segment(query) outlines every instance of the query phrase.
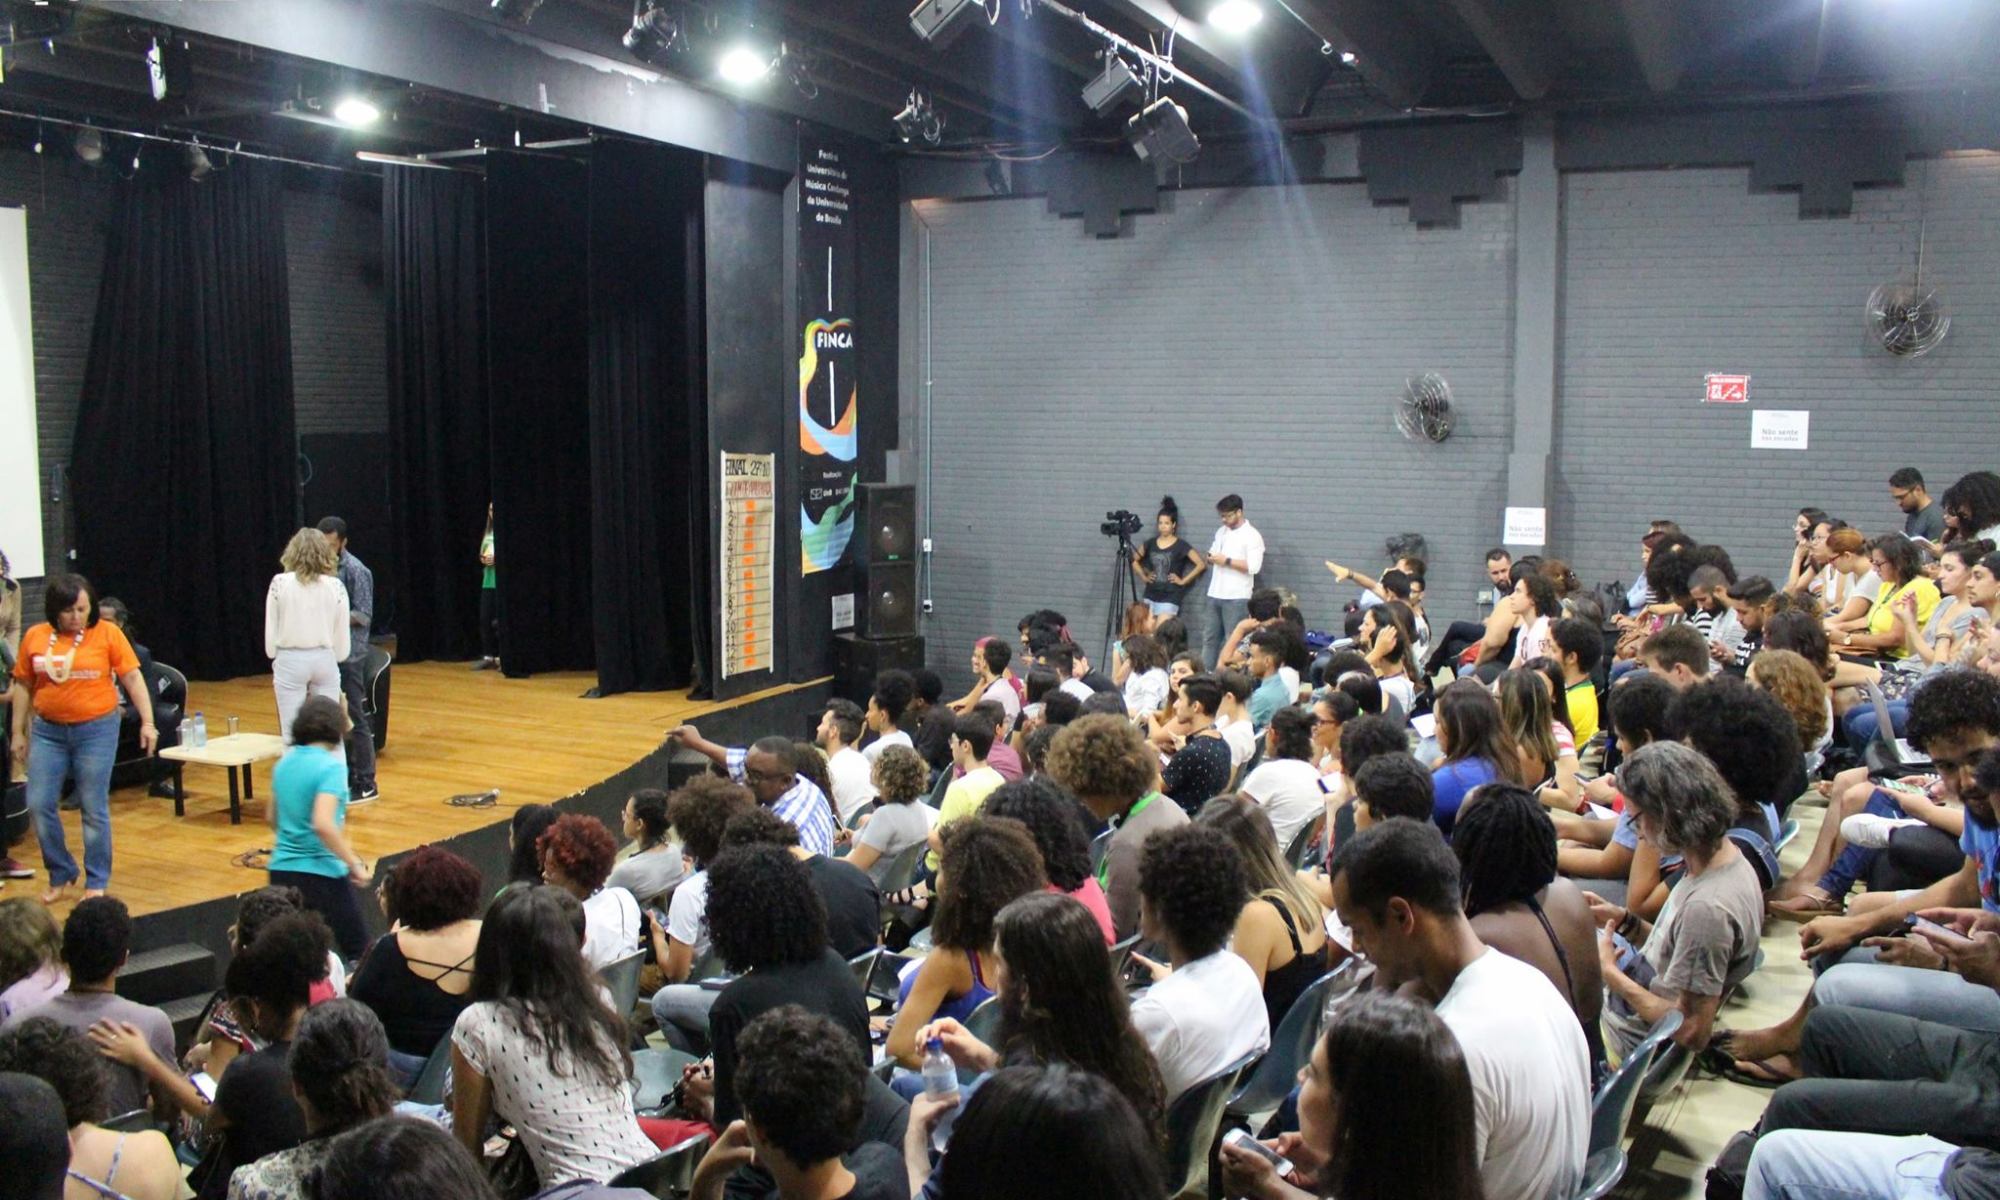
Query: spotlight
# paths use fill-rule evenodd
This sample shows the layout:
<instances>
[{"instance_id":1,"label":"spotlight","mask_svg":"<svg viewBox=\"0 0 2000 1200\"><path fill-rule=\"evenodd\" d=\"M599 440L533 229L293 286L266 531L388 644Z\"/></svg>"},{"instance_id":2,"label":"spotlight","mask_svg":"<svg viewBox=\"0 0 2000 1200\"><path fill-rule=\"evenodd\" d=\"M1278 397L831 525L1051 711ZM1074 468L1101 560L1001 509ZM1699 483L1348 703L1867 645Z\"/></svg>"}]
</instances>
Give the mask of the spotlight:
<instances>
[{"instance_id":1,"label":"spotlight","mask_svg":"<svg viewBox=\"0 0 2000 1200\"><path fill-rule=\"evenodd\" d=\"M1358 55L1354 52L1350 50L1340 52L1339 58L1343 65L1352 66L1358 62Z\"/></svg>"},{"instance_id":2,"label":"spotlight","mask_svg":"<svg viewBox=\"0 0 2000 1200\"><path fill-rule=\"evenodd\" d=\"M978 0L923 0L910 13L910 24L918 37L935 48L941 49L962 34L972 24L968 19L975 11L983 11L983 4Z\"/></svg>"},{"instance_id":3,"label":"spotlight","mask_svg":"<svg viewBox=\"0 0 2000 1200\"><path fill-rule=\"evenodd\" d=\"M333 105L332 114L336 121L352 127L365 127L374 124L382 115L380 108L365 97L356 95L342 98Z\"/></svg>"},{"instance_id":4,"label":"spotlight","mask_svg":"<svg viewBox=\"0 0 2000 1200\"><path fill-rule=\"evenodd\" d=\"M902 142L907 143L918 137L933 145L940 141L944 120L935 110L927 94L919 89L912 88L905 107L892 118Z\"/></svg>"},{"instance_id":5,"label":"spotlight","mask_svg":"<svg viewBox=\"0 0 2000 1200\"><path fill-rule=\"evenodd\" d=\"M199 184L213 172L213 165L202 146L195 142L186 148L185 157L190 180Z\"/></svg>"},{"instance_id":6,"label":"spotlight","mask_svg":"<svg viewBox=\"0 0 2000 1200\"><path fill-rule=\"evenodd\" d=\"M1188 125L1186 111L1170 99L1162 97L1133 116L1127 124L1127 137L1139 159L1149 161L1155 159L1170 163L1183 164L1191 162L1198 156L1200 148L1199 140Z\"/></svg>"},{"instance_id":7,"label":"spotlight","mask_svg":"<svg viewBox=\"0 0 2000 1200\"><path fill-rule=\"evenodd\" d=\"M739 44L726 51L717 62L717 74L726 82L739 85L755 84L767 76L774 64L769 56L747 45Z\"/></svg>"},{"instance_id":8,"label":"spotlight","mask_svg":"<svg viewBox=\"0 0 2000 1200\"><path fill-rule=\"evenodd\" d=\"M1222 32L1234 35L1245 34L1261 22L1263 15L1261 7L1253 0L1220 0L1209 9L1208 22Z\"/></svg>"},{"instance_id":9,"label":"spotlight","mask_svg":"<svg viewBox=\"0 0 2000 1200\"><path fill-rule=\"evenodd\" d=\"M681 31L677 18L658 4L649 4L642 8L635 5L632 25L623 36L623 46L639 61L649 64L659 64L680 43Z\"/></svg>"},{"instance_id":10,"label":"spotlight","mask_svg":"<svg viewBox=\"0 0 2000 1200\"><path fill-rule=\"evenodd\" d=\"M1012 193L1011 175L1008 165L997 158L987 160L984 170L985 180L990 192L996 196L1006 196Z\"/></svg>"},{"instance_id":11,"label":"spotlight","mask_svg":"<svg viewBox=\"0 0 2000 1200\"><path fill-rule=\"evenodd\" d=\"M497 15L506 19L516 20L524 24L531 22L544 0L491 0L491 10Z\"/></svg>"},{"instance_id":12,"label":"spotlight","mask_svg":"<svg viewBox=\"0 0 2000 1200\"><path fill-rule=\"evenodd\" d=\"M1143 85L1135 73L1116 55L1107 50L1104 56L1104 67L1097 77L1084 87L1082 97L1095 113L1103 115L1137 99L1143 92Z\"/></svg>"},{"instance_id":13,"label":"spotlight","mask_svg":"<svg viewBox=\"0 0 2000 1200\"><path fill-rule=\"evenodd\" d=\"M94 127L85 127L76 134L74 141L74 148L79 159L85 163L93 166L102 162L106 148L103 134Z\"/></svg>"}]
</instances>

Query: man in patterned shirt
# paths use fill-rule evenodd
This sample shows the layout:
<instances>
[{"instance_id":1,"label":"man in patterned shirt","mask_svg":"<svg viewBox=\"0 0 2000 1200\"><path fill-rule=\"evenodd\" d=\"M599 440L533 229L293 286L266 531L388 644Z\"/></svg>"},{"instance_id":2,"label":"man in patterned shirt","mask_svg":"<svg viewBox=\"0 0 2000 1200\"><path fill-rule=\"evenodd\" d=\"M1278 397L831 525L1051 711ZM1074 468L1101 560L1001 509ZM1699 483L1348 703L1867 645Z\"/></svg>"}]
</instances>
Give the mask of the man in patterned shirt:
<instances>
[{"instance_id":1,"label":"man in patterned shirt","mask_svg":"<svg viewBox=\"0 0 2000 1200\"><path fill-rule=\"evenodd\" d=\"M763 737L748 747L725 747L704 738L692 724L684 724L668 732L669 738L725 767L732 779L749 787L759 802L798 829L801 847L811 854L832 855L833 824L831 802L815 783L797 774L792 741L780 736Z\"/></svg>"}]
</instances>

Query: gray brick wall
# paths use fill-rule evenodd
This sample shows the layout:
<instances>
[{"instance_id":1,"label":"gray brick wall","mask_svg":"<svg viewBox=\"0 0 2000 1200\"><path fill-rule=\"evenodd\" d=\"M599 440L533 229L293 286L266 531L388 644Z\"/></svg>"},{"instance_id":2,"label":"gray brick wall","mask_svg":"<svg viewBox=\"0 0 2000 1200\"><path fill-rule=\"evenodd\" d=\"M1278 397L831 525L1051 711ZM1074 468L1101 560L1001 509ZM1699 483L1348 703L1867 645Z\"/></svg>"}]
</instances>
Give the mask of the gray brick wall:
<instances>
[{"instance_id":1,"label":"gray brick wall","mask_svg":"<svg viewBox=\"0 0 2000 1200\"><path fill-rule=\"evenodd\" d=\"M1401 207L1374 207L1359 184L1163 193L1170 210L1134 218L1133 236L1103 242L1085 237L1080 222L1050 217L1041 198L921 204L932 233L934 437L930 475L935 615L925 623L931 663L962 687L970 642L983 633L1010 636L1021 613L1045 604L1065 612L1097 654L1109 591L1111 543L1096 530L1105 510L1127 507L1149 518L1163 491L1181 502L1188 537L1204 549L1215 527L1213 501L1239 491L1270 546L1263 580L1299 590L1311 624L1334 621L1336 590L1322 558L1379 566L1383 537L1405 529L1424 532L1437 562L1438 609L1467 608L1480 581L1480 553L1498 537L1510 422L1512 210L1507 202L1466 205L1461 229L1416 230ZM1414 446L1394 430L1391 405L1409 374L1434 368L1450 377L1461 421L1444 446Z\"/></svg>"},{"instance_id":2,"label":"gray brick wall","mask_svg":"<svg viewBox=\"0 0 2000 1200\"><path fill-rule=\"evenodd\" d=\"M1740 572L1779 575L1787 565L1792 514L1813 503L1873 534L1901 526L1885 482L1896 466L1917 465L1938 492L1967 470L2000 468L1994 429L2000 355L2000 156L1977 155L1911 163L1906 187L1858 191L1850 219L1800 220L1796 194L1750 195L1745 169L1572 174L1565 178L1565 249L1553 539L1585 580L1635 577L1637 537L1653 517L1673 517L1701 538L1728 546ZM1915 268L1920 208L1927 212L1926 275L1948 288L1955 318L1946 343L1925 358L1899 361L1869 346L1863 335L1863 309L1871 288ZM1810 410L1810 449L1802 453L1749 449L1749 407ZM1707 371L1752 374L1749 406L1705 406L1698 403Z\"/></svg>"},{"instance_id":3,"label":"gray brick wall","mask_svg":"<svg viewBox=\"0 0 2000 1200\"><path fill-rule=\"evenodd\" d=\"M28 209L30 275L45 546L51 563L60 562L68 546L66 506L47 502L53 467L68 461L94 319L114 178L110 171L85 169L69 152L67 140L51 133L43 157L16 146L0 148L0 204ZM386 430L385 330L380 274L379 207L316 188L288 192L287 221L298 430L302 433Z\"/></svg>"}]
</instances>

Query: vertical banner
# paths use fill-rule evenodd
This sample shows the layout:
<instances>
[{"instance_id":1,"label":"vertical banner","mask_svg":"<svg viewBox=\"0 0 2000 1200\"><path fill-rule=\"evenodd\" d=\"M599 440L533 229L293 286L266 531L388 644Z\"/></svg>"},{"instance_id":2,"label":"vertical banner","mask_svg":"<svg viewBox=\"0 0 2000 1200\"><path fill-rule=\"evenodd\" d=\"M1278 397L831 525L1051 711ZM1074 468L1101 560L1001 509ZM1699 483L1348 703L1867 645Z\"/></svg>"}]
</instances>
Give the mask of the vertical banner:
<instances>
[{"instance_id":1,"label":"vertical banner","mask_svg":"<svg viewBox=\"0 0 2000 1200\"><path fill-rule=\"evenodd\" d=\"M722 501L721 636L720 677L724 677L773 668L773 540L776 533L774 455L725 452L721 454Z\"/></svg>"},{"instance_id":2,"label":"vertical banner","mask_svg":"<svg viewBox=\"0 0 2000 1200\"><path fill-rule=\"evenodd\" d=\"M854 529L854 493L858 464L857 414L858 398L854 326L856 246L848 168L839 147L802 132L800 139L799 274L799 318L802 325L798 391L801 575L811 575L842 563Z\"/></svg>"}]
</instances>

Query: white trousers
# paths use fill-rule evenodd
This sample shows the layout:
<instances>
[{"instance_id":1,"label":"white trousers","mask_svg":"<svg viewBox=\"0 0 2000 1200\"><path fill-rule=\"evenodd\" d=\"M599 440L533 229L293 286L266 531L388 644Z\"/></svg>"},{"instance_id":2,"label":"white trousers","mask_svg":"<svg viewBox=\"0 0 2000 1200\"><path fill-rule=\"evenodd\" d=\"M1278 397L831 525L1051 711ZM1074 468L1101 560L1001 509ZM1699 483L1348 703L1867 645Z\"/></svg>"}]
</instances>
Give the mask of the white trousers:
<instances>
[{"instance_id":1,"label":"white trousers","mask_svg":"<svg viewBox=\"0 0 2000 1200\"><path fill-rule=\"evenodd\" d=\"M331 648L300 649L280 648L273 662L274 691L281 730L287 745L291 744L291 725L308 695L328 697L338 703L343 699L338 664Z\"/></svg>"}]
</instances>

